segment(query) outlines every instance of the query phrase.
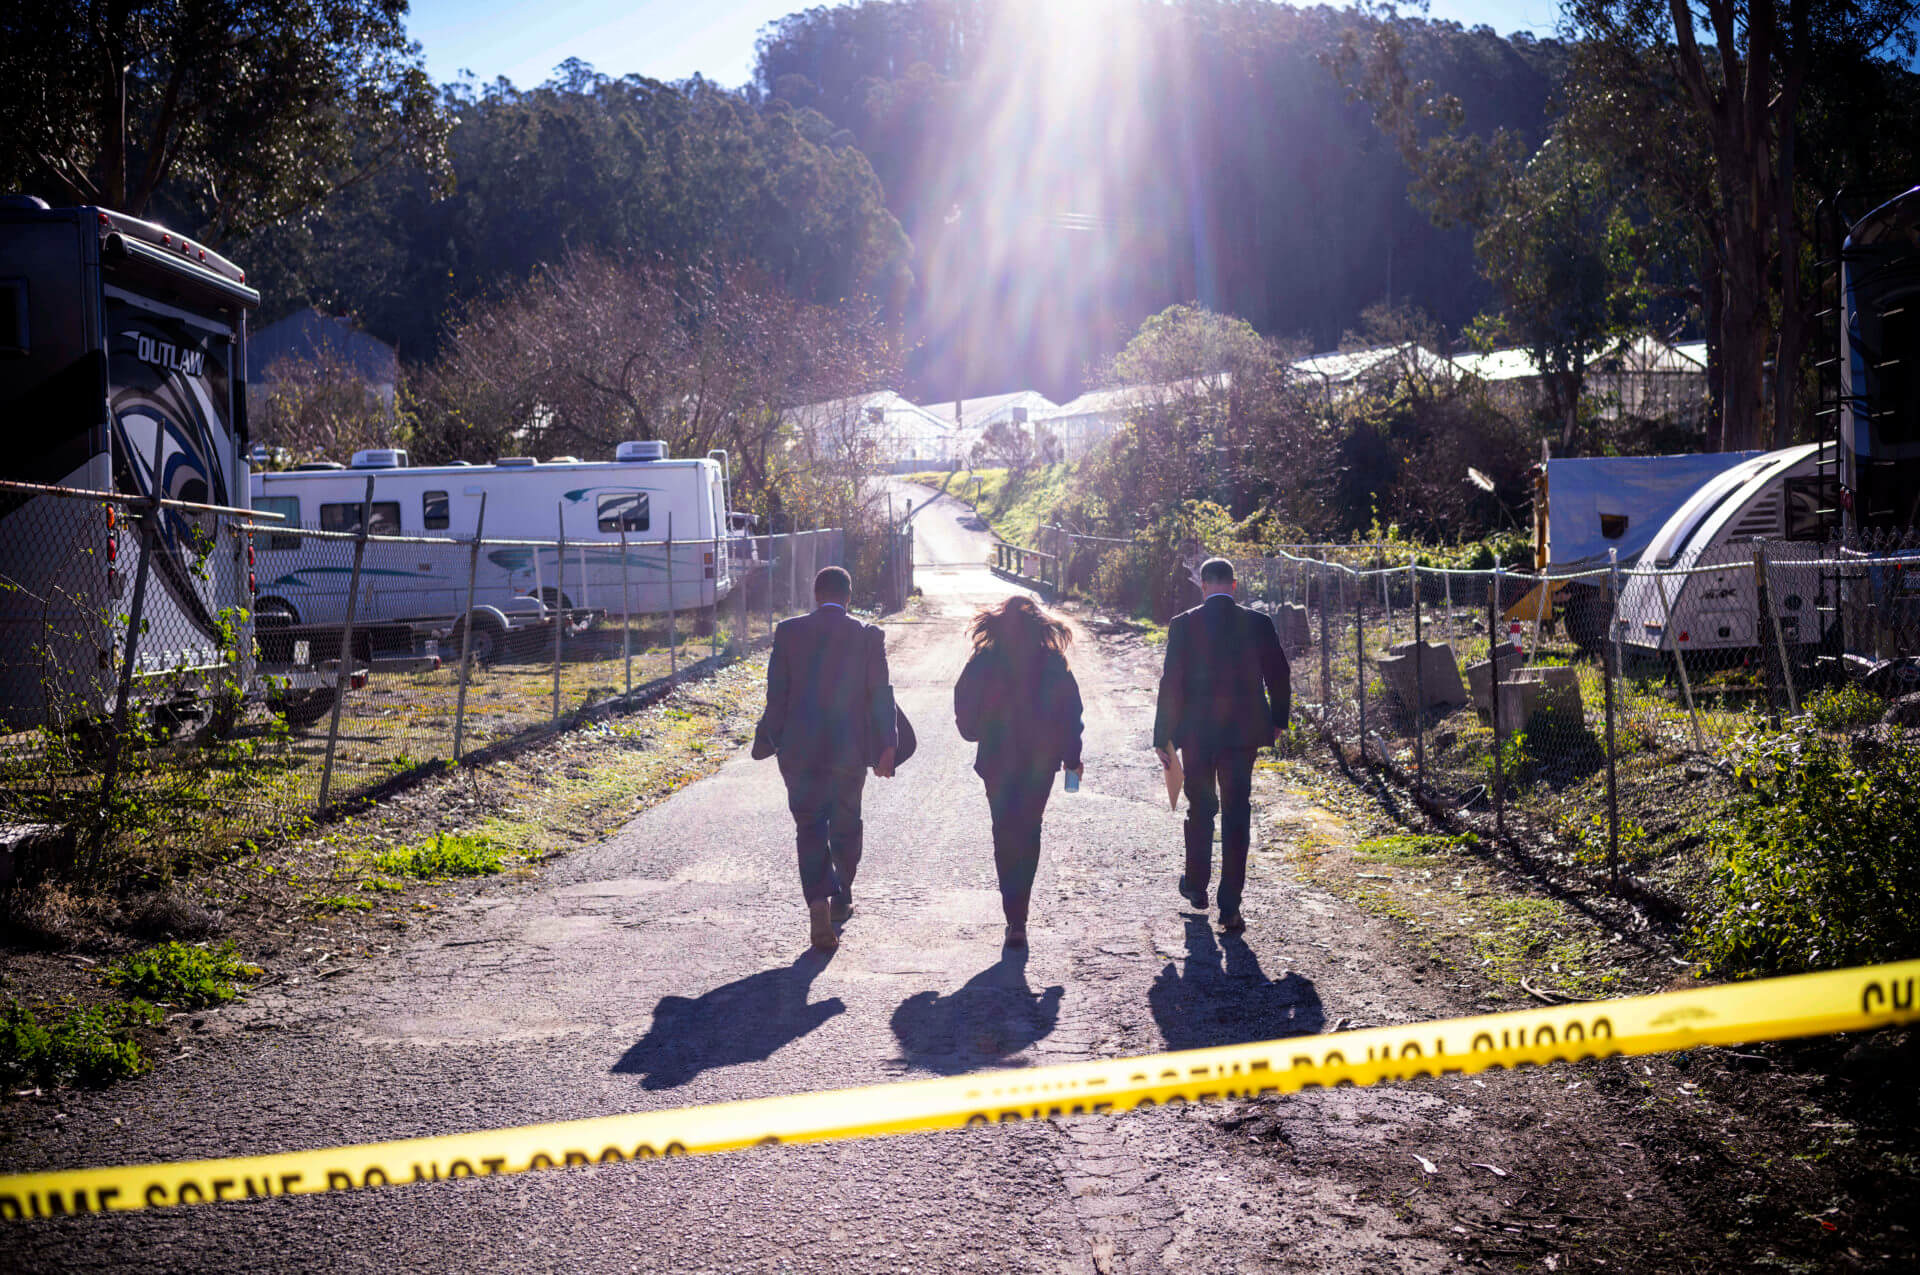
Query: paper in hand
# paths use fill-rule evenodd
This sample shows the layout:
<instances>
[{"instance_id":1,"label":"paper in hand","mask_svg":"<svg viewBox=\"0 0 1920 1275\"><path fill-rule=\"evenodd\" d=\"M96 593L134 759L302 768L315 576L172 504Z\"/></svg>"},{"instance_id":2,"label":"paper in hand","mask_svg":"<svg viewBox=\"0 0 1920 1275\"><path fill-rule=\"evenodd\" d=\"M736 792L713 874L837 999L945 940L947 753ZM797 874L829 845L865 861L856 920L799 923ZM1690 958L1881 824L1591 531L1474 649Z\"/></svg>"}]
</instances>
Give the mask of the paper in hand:
<instances>
[{"instance_id":1,"label":"paper in hand","mask_svg":"<svg viewBox=\"0 0 1920 1275\"><path fill-rule=\"evenodd\" d=\"M1167 751L1169 762L1164 771L1170 810L1177 809L1178 798L1183 786L1184 774L1177 748L1169 747Z\"/></svg>"}]
</instances>

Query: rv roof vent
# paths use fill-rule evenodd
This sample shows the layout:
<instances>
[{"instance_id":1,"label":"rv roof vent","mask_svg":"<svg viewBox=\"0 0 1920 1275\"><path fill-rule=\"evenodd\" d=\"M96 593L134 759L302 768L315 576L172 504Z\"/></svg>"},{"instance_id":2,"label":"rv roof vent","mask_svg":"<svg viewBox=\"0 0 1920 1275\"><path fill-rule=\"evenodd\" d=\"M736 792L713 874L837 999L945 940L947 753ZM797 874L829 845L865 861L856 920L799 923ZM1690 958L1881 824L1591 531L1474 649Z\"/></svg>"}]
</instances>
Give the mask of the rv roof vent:
<instances>
[{"instance_id":1,"label":"rv roof vent","mask_svg":"<svg viewBox=\"0 0 1920 1275\"><path fill-rule=\"evenodd\" d=\"M616 449L616 460L622 462L639 462L665 460L669 458L667 443L659 440L621 442Z\"/></svg>"},{"instance_id":2,"label":"rv roof vent","mask_svg":"<svg viewBox=\"0 0 1920 1275\"><path fill-rule=\"evenodd\" d=\"M579 458L571 455L563 455L549 458L545 463L550 464L576 464L581 463Z\"/></svg>"},{"instance_id":3,"label":"rv roof vent","mask_svg":"<svg viewBox=\"0 0 1920 1275\"><path fill-rule=\"evenodd\" d=\"M379 469L408 467L408 454L405 449L391 448L376 448L358 451L354 455L352 462L352 469Z\"/></svg>"},{"instance_id":4,"label":"rv roof vent","mask_svg":"<svg viewBox=\"0 0 1920 1275\"><path fill-rule=\"evenodd\" d=\"M495 464L499 467L532 467L537 463L533 457L501 457L496 460Z\"/></svg>"},{"instance_id":5,"label":"rv roof vent","mask_svg":"<svg viewBox=\"0 0 1920 1275\"><path fill-rule=\"evenodd\" d=\"M329 460L317 460L315 461L302 462L292 466L292 472L305 472L341 470L345 468L340 462Z\"/></svg>"}]
</instances>

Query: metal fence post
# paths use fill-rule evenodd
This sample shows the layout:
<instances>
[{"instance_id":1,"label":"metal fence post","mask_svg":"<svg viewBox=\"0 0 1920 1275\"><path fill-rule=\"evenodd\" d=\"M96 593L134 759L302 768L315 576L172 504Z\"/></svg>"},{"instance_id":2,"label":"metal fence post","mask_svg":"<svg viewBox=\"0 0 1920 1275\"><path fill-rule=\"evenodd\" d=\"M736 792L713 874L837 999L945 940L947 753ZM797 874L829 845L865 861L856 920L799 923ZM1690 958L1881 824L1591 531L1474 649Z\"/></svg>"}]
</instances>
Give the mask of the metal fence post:
<instances>
[{"instance_id":1,"label":"metal fence post","mask_svg":"<svg viewBox=\"0 0 1920 1275\"><path fill-rule=\"evenodd\" d=\"M366 482L355 545L346 610L341 635L335 679L335 692L317 807L325 810L330 789L344 700L351 683L352 657L352 639L363 560L369 534L374 477L369 475Z\"/></svg>"},{"instance_id":2,"label":"metal fence post","mask_svg":"<svg viewBox=\"0 0 1920 1275\"><path fill-rule=\"evenodd\" d=\"M131 688L136 668L138 644L143 622L145 597L151 569L151 559L157 551L151 525L159 513L157 482L155 495L138 517L141 554L126 630L125 655L116 696L101 787L101 814L84 875L90 876L97 868L112 825L112 802L125 740ZM155 469L158 473L160 439L156 438Z\"/></svg>"},{"instance_id":3,"label":"metal fence post","mask_svg":"<svg viewBox=\"0 0 1920 1275\"><path fill-rule=\"evenodd\" d=\"M624 679L626 695L632 695L632 657L631 598L627 532L624 516L621 520L620 533Z\"/></svg>"},{"instance_id":4,"label":"metal fence post","mask_svg":"<svg viewBox=\"0 0 1920 1275\"><path fill-rule=\"evenodd\" d=\"M556 501L557 532L556 577L553 602L554 616L554 654L552 708L553 721L557 724L560 715L561 679L564 634L567 611L564 592L564 564L566 545L564 534L564 505Z\"/></svg>"},{"instance_id":5,"label":"metal fence post","mask_svg":"<svg viewBox=\"0 0 1920 1275\"><path fill-rule=\"evenodd\" d=\"M1424 669L1425 657L1418 559L1410 562L1409 573L1412 589L1413 654L1415 661L1415 704L1412 711L1415 748L1416 772L1416 790L1425 790L1424 720L1426 708Z\"/></svg>"},{"instance_id":6,"label":"metal fence post","mask_svg":"<svg viewBox=\"0 0 1920 1275\"><path fill-rule=\"evenodd\" d=\"M720 556L720 541L716 538L708 542L711 550L704 553L708 563L703 563L703 584L709 577L712 581L711 594L709 659L716 658L719 654L720 602L718 587L723 561ZM703 595L708 591L703 586Z\"/></svg>"},{"instance_id":7,"label":"metal fence post","mask_svg":"<svg viewBox=\"0 0 1920 1275\"><path fill-rule=\"evenodd\" d=\"M1756 556L1761 615L1772 635L1774 650L1778 660L1778 670L1783 681L1790 713L1797 715L1800 711L1797 691L1778 611L1771 603L1770 563L1765 554L1765 541L1756 542ZM1770 682L1769 688L1770 698L1773 690ZM1777 704L1774 712L1777 718Z\"/></svg>"},{"instance_id":8,"label":"metal fence post","mask_svg":"<svg viewBox=\"0 0 1920 1275\"><path fill-rule=\"evenodd\" d=\"M1780 727L1779 697L1774 662L1777 653L1772 642L1772 628L1769 623L1771 603L1765 557L1764 541L1755 541L1753 551L1753 569L1756 592L1756 637L1762 660L1763 684L1767 702L1769 727L1777 731Z\"/></svg>"},{"instance_id":9,"label":"metal fence post","mask_svg":"<svg viewBox=\"0 0 1920 1275\"><path fill-rule=\"evenodd\" d=\"M1355 590L1356 644L1356 691L1358 707L1358 744L1361 762L1365 763L1366 755L1367 720L1364 631L1364 613L1366 597L1366 591L1363 580Z\"/></svg>"},{"instance_id":10,"label":"metal fence post","mask_svg":"<svg viewBox=\"0 0 1920 1275\"><path fill-rule=\"evenodd\" d=\"M1504 836L1504 786L1500 710L1500 692L1501 672L1499 658L1501 644L1498 619L1504 572L1497 564L1493 572L1488 601L1489 631L1489 675L1493 738L1492 758L1493 764L1493 799L1496 835Z\"/></svg>"},{"instance_id":11,"label":"metal fence post","mask_svg":"<svg viewBox=\"0 0 1920 1275\"><path fill-rule=\"evenodd\" d=\"M775 605L774 600L774 563L777 550L775 537L770 535L766 538L767 550L765 569L766 591L766 619L768 636L771 637L774 624Z\"/></svg>"},{"instance_id":12,"label":"metal fence post","mask_svg":"<svg viewBox=\"0 0 1920 1275\"><path fill-rule=\"evenodd\" d=\"M464 718L471 666L471 644L477 576L477 563L482 545L487 494L483 488L481 494L473 540L470 550L469 577L465 609L461 623L462 639L458 677L453 754L453 761L457 764L462 754L464 738Z\"/></svg>"},{"instance_id":13,"label":"metal fence post","mask_svg":"<svg viewBox=\"0 0 1920 1275\"><path fill-rule=\"evenodd\" d=\"M668 633L670 660L670 681L677 681L677 605L675 593L675 571L672 514L668 513L665 550L666 562Z\"/></svg>"},{"instance_id":14,"label":"metal fence post","mask_svg":"<svg viewBox=\"0 0 1920 1275\"><path fill-rule=\"evenodd\" d=\"M1331 618L1332 604L1329 594L1330 571L1324 565L1315 573L1321 579L1320 602L1320 682L1323 733L1330 741L1332 737L1331 668L1332 639L1331 634Z\"/></svg>"},{"instance_id":15,"label":"metal fence post","mask_svg":"<svg viewBox=\"0 0 1920 1275\"><path fill-rule=\"evenodd\" d=\"M1605 714L1606 783L1608 817L1608 860L1610 889L1617 892L1619 888L1619 821L1617 797L1615 679L1619 674L1619 645L1613 635L1617 632L1618 584L1618 550L1609 549L1610 579L1609 639L1602 649Z\"/></svg>"},{"instance_id":16,"label":"metal fence post","mask_svg":"<svg viewBox=\"0 0 1920 1275\"><path fill-rule=\"evenodd\" d=\"M1654 576L1656 593L1660 600L1662 611L1662 640L1672 644L1674 662L1691 722L1696 751L1705 752L1704 737L1691 688L1689 672L1677 639L1673 636L1671 608L1666 589L1666 575L1656 569Z\"/></svg>"}]
</instances>

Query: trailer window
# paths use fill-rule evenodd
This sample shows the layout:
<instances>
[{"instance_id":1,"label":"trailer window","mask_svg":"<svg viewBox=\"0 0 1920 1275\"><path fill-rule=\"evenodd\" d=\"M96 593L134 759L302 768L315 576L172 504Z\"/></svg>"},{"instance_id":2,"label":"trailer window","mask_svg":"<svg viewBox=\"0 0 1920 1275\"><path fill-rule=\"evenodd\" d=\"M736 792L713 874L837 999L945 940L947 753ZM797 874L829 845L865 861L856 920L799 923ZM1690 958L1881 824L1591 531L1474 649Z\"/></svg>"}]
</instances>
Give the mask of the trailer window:
<instances>
[{"instance_id":1,"label":"trailer window","mask_svg":"<svg viewBox=\"0 0 1920 1275\"><path fill-rule=\"evenodd\" d=\"M279 525L297 529L300 525L300 502L298 497L288 496L261 496L254 499L253 507L263 512L279 515L285 520ZM265 534L263 546L265 550L298 550L301 546L301 536L276 530Z\"/></svg>"},{"instance_id":2,"label":"trailer window","mask_svg":"<svg viewBox=\"0 0 1920 1275\"><path fill-rule=\"evenodd\" d=\"M440 530L448 528L450 524L450 506L448 491L426 491L422 497L422 515L424 528L430 530Z\"/></svg>"},{"instance_id":3,"label":"trailer window","mask_svg":"<svg viewBox=\"0 0 1920 1275\"><path fill-rule=\"evenodd\" d=\"M353 533L360 531L361 501L320 505L320 529L327 531ZM400 533L400 506L398 501L376 501L371 504L371 524L367 534L378 535L396 535Z\"/></svg>"},{"instance_id":4,"label":"trailer window","mask_svg":"<svg viewBox=\"0 0 1920 1275\"><path fill-rule=\"evenodd\" d=\"M597 501L598 527L601 532L610 533L648 531L650 524L650 496L644 492L622 492L601 495Z\"/></svg>"}]
</instances>

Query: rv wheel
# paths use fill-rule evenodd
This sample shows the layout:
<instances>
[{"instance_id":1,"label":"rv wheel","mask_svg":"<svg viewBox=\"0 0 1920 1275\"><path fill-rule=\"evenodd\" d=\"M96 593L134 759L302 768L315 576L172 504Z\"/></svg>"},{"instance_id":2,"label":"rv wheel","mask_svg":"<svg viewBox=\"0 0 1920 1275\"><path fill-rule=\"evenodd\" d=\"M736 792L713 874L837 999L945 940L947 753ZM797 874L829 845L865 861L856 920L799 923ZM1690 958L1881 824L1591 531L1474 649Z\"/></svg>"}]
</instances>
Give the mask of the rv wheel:
<instances>
[{"instance_id":1,"label":"rv wheel","mask_svg":"<svg viewBox=\"0 0 1920 1275\"><path fill-rule=\"evenodd\" d=\"M291 728L302 729L313 726L331 712L336 692L334 688L290 692L270 698L268 702L270 710L283 718Z\"/></svg>"},{"instance_id":2,"label":"rv wheel","mask_svg":"<svg viewBox=\"0 0 1920 1275\"><path fill-rule=\"evenodd\" d=\"M472 637L470 652L475 664L491 664L502 656L507 629L500 616L489 610L476 609L471 616ZM464 648L468 619L464 617L454 625L450 639L452 657L457 663Z\"/></svg>"},{"instance_id":3,"label":"rv wheel","mask_svg":"<svg viewBox=\"0 0 1920 1275\"><path fill-rule=\"evenodd\" d=\"M1567 585L1560 604L1564 615L1568 637L1584 652L1591 654L1597 651L1606 643L1612 610L1611 595L1608 588L1584 584Z\"/></svg>"}]
</instances>

